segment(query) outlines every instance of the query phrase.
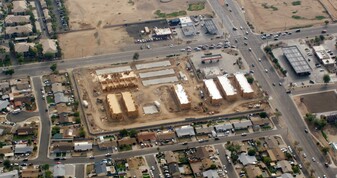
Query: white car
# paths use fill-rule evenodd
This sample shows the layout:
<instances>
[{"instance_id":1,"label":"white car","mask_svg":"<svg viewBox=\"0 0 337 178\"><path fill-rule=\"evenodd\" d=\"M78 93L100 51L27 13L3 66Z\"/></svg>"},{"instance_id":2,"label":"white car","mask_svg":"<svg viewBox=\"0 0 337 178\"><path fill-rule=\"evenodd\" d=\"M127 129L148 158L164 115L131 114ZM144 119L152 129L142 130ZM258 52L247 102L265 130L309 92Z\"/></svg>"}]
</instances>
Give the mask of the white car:
<instances>
[{"instance_id":1,"label":"white car","mask_svg":"<svg viewBox=\"0 0 337 178\"><path fill-rule=\"evenodd\" d=\"M268 69L265 69L265 72L268 73Z\"/></svg>"},{"instance_id":2,"label":"white car","mask_svg":"<svg viewBox=\"0 0 337 178\"><path fill-rule=\"evenodd\" d=\"M261 62L261 58L259 58L258 61Z\"/></svg>"},{"instance_id":3,"label":"white car","mask_svg":"<svg viewBox=\"0 0 337 178\"><path fill-rule=\"evenodd\" d=\"M316 162L315 158L313 157L312 156L312 161L315 162Z\"/></svg>"}]
</instances>

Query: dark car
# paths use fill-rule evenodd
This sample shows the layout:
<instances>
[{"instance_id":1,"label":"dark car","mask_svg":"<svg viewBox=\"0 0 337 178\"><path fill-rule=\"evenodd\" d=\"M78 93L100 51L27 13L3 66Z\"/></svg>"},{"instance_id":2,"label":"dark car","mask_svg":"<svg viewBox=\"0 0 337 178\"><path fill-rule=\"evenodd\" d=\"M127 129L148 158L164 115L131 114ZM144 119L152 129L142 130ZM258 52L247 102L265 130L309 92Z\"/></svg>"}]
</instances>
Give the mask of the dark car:
<instances>
[{"instance_id":1,"label":"dark car","mask_svg":"<svg viewBox=\"0 0 337 178\"><path fill-rule=\"evenodd\" d=\"M56 161L59 161L60 159L61 158L57 157L53 159Z\"/></svg>"}]
</instances>

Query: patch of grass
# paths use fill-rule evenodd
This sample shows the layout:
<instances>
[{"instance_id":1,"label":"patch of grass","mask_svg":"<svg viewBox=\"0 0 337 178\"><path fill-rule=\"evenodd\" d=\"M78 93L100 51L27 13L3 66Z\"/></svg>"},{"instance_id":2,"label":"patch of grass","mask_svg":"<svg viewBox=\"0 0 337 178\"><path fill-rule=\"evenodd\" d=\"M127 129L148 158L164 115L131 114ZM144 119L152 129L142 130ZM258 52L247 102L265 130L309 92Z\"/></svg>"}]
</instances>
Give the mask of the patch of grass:
<instances>
[{"instance_id":1,"label":"patch of grass","mask_svg":"<svg viewBox=\"0 0 337 178\"><path fill-rule=\"evenodd\" d=\"M297 15L293 15L292 18L295 19L299 20L300 19L305 19L302 17Z\"/></svg>"},{"instance_id":2,"label":"patch of grass","mask_svg":"<svg viewBox=\"0 0 337 178\"><path fill-rule=\"evenodd\" d=\"M193 3L189 4L189 6L187 10L190 11L199 11L204 9L205 7L205 3L203 2L199 2L197 3Z\"/></svg>"},{"instance_id":3,"label":"patch of grass","mask_svg":"<svg viewBox=\"0 0 337 178\"><path fill-rule=\"evenodd\" d=\"M329 142L327 134L322 130L321 132L323 137L325 138L325 140Z\"/></svg>"},{"instance_id":4,"label":"patch of grass","mask_svg":"<svg viewBox=\"0 0 337 178\"><path fill-rule=\"evenodd\" d=\"M321 20L327 18L324 16L316 16L315 19L317 20Z\"/></svg>"},{"instance_id":5,"label":"patch of grass","mask_svg":"<svg viewBox=\"0 0 337 178\"><path fill-rule=\"evenodd\" d=\"M157 14L157 17L162 18L170 18L174 17L183 16L187 14L187 12L185 11L181 11L169 13L170 14L163 13L159 10L158 9L155 13L156 16Z\"/></svg>"},{"instance_id":6,"label":"patch of grass","mask_svg":"<svg viewBox=\"0 0 337 178\"><path fill-rule=\"evenodd\" d=\"M32 136L31 135L23 136L13 135L13 141L26 140L32 140Z\"/></svg>"},{"instance_id":7,"label":"patch of grass","mask_svg":"<svg viewBox=\"0 0 337 178\"><path fill-rule=\"evenodd\" d=\"M299 11L296 11L298 10L294 11L291 13L295 14Z\"/></svg>"},{"instance_id":8,"label":"patch of grass","mask_svg":"<svg viewBox=\"0 0 337 178\"><path fill-rule=\"evenodd\" d=\"M302 26L299 26L291 27L290 30L302 28L309 28L313 26L314 25L306 25Z\"/></svg>"},{"instance_id":9,"label":"patch of grass","mask_svg":"<svg viewBox=\"0 0 337 178\"><path fill-rule=\"evenodd\" d=\"M269 9L270 8L274 11L278 10L278 8L272 5L270 7L267 3L263 3L262 5L265 9Z\"/></svg>"},{"instance_id":10,"label":"patch of grass","mask_svg":"<svg viewBox=\"0 0 337 178\"><path fill-rule=\"evenodd\" d=\"M143 176L141 177L146 178L151 178L149 174L143 174Z\"/></svg>"},{"instance_id":11,"label":"patch of grass","mask_svg":"<svg viewBox=\"0 0 337 178\"><path fill-rule=\"evenodd\" d=\"M55 102L52 96L47 96L46 99L47 97L47 102L48 104L53 103Z\"/></svg>"},{"instance_id":12,"label":"patch of grass","mask_svg":"<svg viewBox=\"0 0 337 178\"><path fill-rule=\"evenodd\" d=\"M297 6L301 5L301 1L293 1L292 4L293 6Z\"/></svg>"},{"instance_id":13,"label":"patch of grass","mask_svg":"<svg viewBox=\"0 0 337 178\"><path fill-rule=\"evenodd\" d=\"M132 150L132 146L130 145L121 145L120 147L119 145L119 150L122 151L128 151Z\"/></svg>"},{"instance_id":14,"label":"patch of grass","mask_svg":"<svg viewBox=\"0 0 337 178\"><path fill-rule=\"evenodd\" d=\"M277 11L278 9L278 8L274 6L270 6L270 7L273 11Z\"/></svg>"}]
</instances>

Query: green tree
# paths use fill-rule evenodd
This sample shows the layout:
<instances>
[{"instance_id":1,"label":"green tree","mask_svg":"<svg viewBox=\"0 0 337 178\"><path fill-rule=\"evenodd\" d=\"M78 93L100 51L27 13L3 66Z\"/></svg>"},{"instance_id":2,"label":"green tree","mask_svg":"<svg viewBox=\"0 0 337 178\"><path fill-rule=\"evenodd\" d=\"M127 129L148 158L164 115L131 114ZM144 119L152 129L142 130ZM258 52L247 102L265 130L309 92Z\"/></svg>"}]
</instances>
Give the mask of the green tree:
<instances>
[{"instance_id":1,"label":"green tree","mask_svg":"<svg viewBox=\"0 0 337 178\"><path fill-rule=\"evenodd\" d=\"M251 156L255 156L256 154L256 150L252 148L248 150L248 155Z\"/></svg>"},{"instance_id":2,"label":"green tree","mask_svg":"<svg viewBox=\"0 0 337 178\"><path fill-rule=\"evenodd\" d=\"M48 171L45 172L45 174L44 178L53 178L52 172L48 170Z\"/></svg>"},{"instance_id":3,"label":"green tree","mask_svg":"<svg viewBox=\"0 0 337 178\"><path fill-rule=\"evenodd\" d=\"M81 127L79 131L79 136L84 138L86 135L86 133L83 127Z\"/></svg>"},{"instance_id":4,"label":"green tree","mask_svg":"<svg viewBox=\"0 0 337 178\"><path fill-rule=\"evenodd\" d=\"M248 79L247 80L249 84L253 84L254 80L254 78L250 76L246 78Z\"/></svg>"},{"instance_id":5,"label":"green tree","mask_svg":"<svg viewBox=\"0 0 337 178\"><path fill-rule=\"evenodd\" d=\"M20 63L21 65L24 61L24 59L23 55L20 55L18 58L19 65Z\"/></svg>"},{"instance_id":6,"label":"green tree","mask_svg":"<svg viewBox=\"0 0 337 178\"><path fill-rule=\"evenodd\" d=\"M215 164L210 164L212 165L208 168L213 170L217 169L217 166Z\"/></svg>"},{"instance_id":7,"label":"green tree","mask_svg":"<svg viewBox=\"0 0 337 178\"><path fill-rule=\"evenodd\" d=\"M13 75L15 71L13 70L15 69L7 69L9 70L5 70L2 72L6 75Z\"/></svg>"},{"instance_id":8,"label":"green tree","mask_svg":"<svg viewBox=\"0 0 337 178\"><path fill-rule=\"evenodd\" d=\"M49 170L49 166L50 168L49 164L43 164L42 166L42 170Z\"/></svg>"},{"instance_id":9,"label":"green tree","mask_svg":"<svg viewBox=\"0 0 337 178\"><path fill-rule=\"evenodd\" d=\"M329 23L329 20L325 20L324 22L326 27Z\"/></svg>"},{"instance_id":10,"label":"green tree","mask_svg":"<svg viewBox=\"0 0 337 178\"><path fill-rule=\"evenodd\" d=\"M10 160L6 159L3 163L4 168L8 170L11 169L12 165L11 167L11 163Z\"/></svg>"},{"instance_id":11,"label":"green tree","mask_svg":"<svg viewBox=\"0 0 337 178\"><path fill-rule=\"evenodd\" d=\"M327 121L324 119L316 119L314 122L314 123L317 128L317 129L321 130L327 125Z\"/></svg>"},{"instance_id":12,"label":"green tree","mask_svg":"<svg viewBox=\"0 0 337 178\"><path fill-rule=\"evenodd\" d=\"M316 115L315 115L311 113L307 113L304 118L308 121L310 122L314 122L312 121L316 120Z\"/></svg>"},{"instance_id":13,"label":"green tree","mask_svg":"<svg viewBox=\"0 0 337 178\"><path fill-rule=\"evenodd\" d=\"M128 131L125 129L124 129L120 131L119 134L121 137L125 137L128 136Z\"/></svg>"},{"instance_id":14,"label":"green tree","mask_svg":"<svg viewBox=\"0 0 337 178\"><path fill-rule=\"evenodd\" d=\"M259 116L262 118L266 118L268 116L266 112L262 112L258 114L260 115Z\"/></svg>"},{"instance_id":15,"label":"green tree","mask_svg":"<svg viewBox=\"0 0 337 178\"><path fill-rule=\"evenodd\" d=\"M328 147L324 147L320 150L325 154L323 155L327 155L327 153L328 153L330 148Z\"/></svg>"},{"instance_id":16,"label":"green tree","mask_svg":"<svg viewBox=\"0 0 337 178\"><path fill-rule=\"evenodd\" d=\"M264 159L262 160L265 164L270 165L271 159L270 157L266 156L262 158Z\"/></svg>"},{"instance_id":17,"label":"green tree","mask_svg":"<svg viewBox=\"0 0 337 178\"><path fill-rule=\"evenodd\" d=\"M60 127L56 126L52 127L52 132L51 130L52 136L58 133L60 133Z\"/></svg>"},{"instance_id":18,"label":"green tree","mask_svg":"<svg viewBox=\"0 0 337 178\"><path fill-rule=\"evenodd\" d=\"M79 117L80 115L80 113L79 112L75 112L74 115L75 117Z\"/></svg>"},{"instance_id":19,"label":"green tree","mask_svg":"<svg viewBox=\"0 0 337 178\"><path fill-rule=\"evenodd\" d=\"M55 72L57 68L57 64L55 63L51 65L50 68L53 72Z\"/></svg>"},{"instance_id":20,"label":"green tree","mask_svg":"<svg viewBox=\"0 0 337 178\"><path fill-rule=\"evenodd\" d=\"M44 57L49 60L54 58L55 54L54 53L46 52L48 53L44 54Z\"/></svg>"},{"instance_id":21,"label":"green tree","mask_svg":"<svg viewBox=\"0 0 337 178\"><path fill-rule=\"evenodd\" d=\"M324 84L325 82L326 84L329 83L331 79L329 75L327 74L326 73L323 77Z\"/></svg>"},{"instance_id":22,"label":"green tree","mask_svg":"<svg viewBox=\"0 0 337 178\"><path fill-rule=\"evenodd\" d=\"M80 117L76 117L75 119L75 123L80 124L81 122L81 121Z\"/></svg>"},{"instance_id":23,"label":"green tree","mask_svg":"<svg viewBox=\"0 0 337 178\"><path fill-rule=\"evenodd\" d=\"M36 51L36 56L40 59L42 59L43 55L43 48L41 44L37 44L35 45Z\"/></svg>"},{"instance_id":24,"label":"green tree","mask_svg":"<svg viewBox=\"0 0 337 178\"><path fill-rule=\"evenodd\" d=\"M139 53L137 52L135 52L133 56L133 60L138 60L139 58Z\"/></svg>"},{"instance_id":25,"label":"green tree","mask_svg":"<svg viewBox=\"0 0 337 178\"><path fill-rule=\"evenodd\" d=\"M325 39L324 35L320 35L320 37L319 35L320 41L324 41Z\"/></svg>"},{"instance_id":26,"label":"green tree","mask_svg":"<svg viewBox=\"0 0 337 178\"><path fill-rule=\"evenodd\" d=\"M129 132L129 136L132 137L136 137L137 133L138 133L137 130L133 129L132 128Z\"/></svg>"}]
</instances>

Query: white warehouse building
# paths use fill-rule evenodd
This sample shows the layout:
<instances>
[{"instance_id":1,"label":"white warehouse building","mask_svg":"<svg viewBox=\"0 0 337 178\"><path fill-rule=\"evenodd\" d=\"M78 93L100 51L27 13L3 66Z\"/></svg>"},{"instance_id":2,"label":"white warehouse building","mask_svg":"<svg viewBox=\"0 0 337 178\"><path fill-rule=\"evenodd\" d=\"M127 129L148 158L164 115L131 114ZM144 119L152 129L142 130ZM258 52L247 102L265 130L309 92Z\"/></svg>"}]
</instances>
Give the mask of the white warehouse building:
<instances>
[{"instance_id":1,"label":"white warehouse building","mask_svg":"<svg viewBox=\"0 0 337 178\"><path fill-rule=\"evenodd\" d=\"M238 87L239 89L240 95L244 98L253 98L254 96L254 91L251 86L248 82L244 74L242 73L238 73L234 74L237 89Z\"/></svg>"}]
</instances>

